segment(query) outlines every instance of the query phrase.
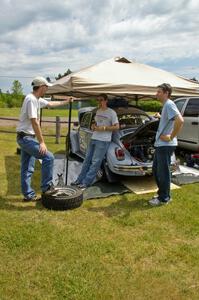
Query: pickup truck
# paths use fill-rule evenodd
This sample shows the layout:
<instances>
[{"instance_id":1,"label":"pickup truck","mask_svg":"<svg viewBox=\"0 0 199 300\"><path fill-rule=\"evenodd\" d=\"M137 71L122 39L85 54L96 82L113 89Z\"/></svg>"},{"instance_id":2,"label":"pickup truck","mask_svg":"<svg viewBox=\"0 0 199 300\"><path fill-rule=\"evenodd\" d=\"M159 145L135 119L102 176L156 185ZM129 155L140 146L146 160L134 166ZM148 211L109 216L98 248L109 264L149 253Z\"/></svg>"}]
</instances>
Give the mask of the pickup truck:
<instances>
[{"instance_id":1,"label":"pickup truck","mask_svg":"<svg viewBox=\"0 0 199 300\"><path fill-rule=\"evenodd\" d=\"M181 131L178 135L178 143L179 147L185 149L190 150L195 152L199 152L199 97L184 97L173 100L181 113L184 119L184 123L183 127Z\"/></svg>"}]
</instances>

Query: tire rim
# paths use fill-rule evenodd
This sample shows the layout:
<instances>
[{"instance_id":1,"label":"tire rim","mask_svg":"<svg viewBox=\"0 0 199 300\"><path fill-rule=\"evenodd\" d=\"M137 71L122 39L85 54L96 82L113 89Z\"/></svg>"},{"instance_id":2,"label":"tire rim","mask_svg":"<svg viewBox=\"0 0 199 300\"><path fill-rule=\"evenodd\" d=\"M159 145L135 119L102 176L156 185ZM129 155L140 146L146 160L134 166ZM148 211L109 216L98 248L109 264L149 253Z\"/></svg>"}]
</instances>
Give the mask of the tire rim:
<instances>
[{"instance_id":1,"label":"tire rim","mask_svg":"<svg viewBox=\"0 0 199 300\"><path fill-rule=\"evenodd\" d=\"M61 187L59 188L55 188L55 193L54 191L53 196L63 196L61 195L66 196L72 196L76 194L78 190L76 189L69 188L63 187L63 188Z\"/></svg>"}]
</instances>

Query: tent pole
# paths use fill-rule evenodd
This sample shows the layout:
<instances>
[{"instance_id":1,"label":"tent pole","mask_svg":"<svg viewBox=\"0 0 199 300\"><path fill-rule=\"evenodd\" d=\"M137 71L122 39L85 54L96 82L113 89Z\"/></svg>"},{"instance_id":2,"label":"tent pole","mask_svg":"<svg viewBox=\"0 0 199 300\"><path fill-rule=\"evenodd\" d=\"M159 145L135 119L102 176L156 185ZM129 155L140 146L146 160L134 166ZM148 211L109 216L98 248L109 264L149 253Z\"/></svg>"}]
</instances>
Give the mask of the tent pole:
<instances>
[{"instance_id":1,"label":"tent pole","mask_svg":"<svg viewBox=\"0 0 199 300\"><path fill-rule=\"evenodd\" d=\"M135 95L135 98L136 106L138 106L138 95Z\"/></svg>"},{"instance_id":2,"label":"tent pole","mask_svg":"<svg viewBox=\"0 0 199 300\"><path fill-rule=\"evenodd\" d=\"M71 123L71 118L72 106L72 102L69 102L69 108L68 125L68 139L66 134L66 136L65 147L66 145L65 154L66 158L65 173L65 185L67 185L68 173L68 163L69 159L70 145L70 139Z\"/></svg>"},{"instance_id":3,"label":"tent pole","mask_svg":"<svg viewBox=\"0 0 199 300\"><path fill-rule=\"evenodd\" d=\"M42 113L43 111L41 107L40 110L40 128L42 124Z\"/></svg>"}]
</instances>

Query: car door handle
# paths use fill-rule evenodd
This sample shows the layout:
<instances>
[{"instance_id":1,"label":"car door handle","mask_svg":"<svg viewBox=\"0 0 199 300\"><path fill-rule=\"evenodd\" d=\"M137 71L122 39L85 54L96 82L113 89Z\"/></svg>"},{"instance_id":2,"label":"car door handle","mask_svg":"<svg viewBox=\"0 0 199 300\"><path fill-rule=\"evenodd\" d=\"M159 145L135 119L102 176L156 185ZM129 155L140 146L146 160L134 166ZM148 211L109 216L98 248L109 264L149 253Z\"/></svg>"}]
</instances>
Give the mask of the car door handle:
<instances>
[{"instance_id":1,"label":"car door handle","mask_svg":"<svg viewBox=\"0 0 199 300\"><path fill-rule=\"evenodd\" d=\"M190 124L194 125L198 125L199 123L197 122L193 122Z\"/></svg>"}]
</instances>

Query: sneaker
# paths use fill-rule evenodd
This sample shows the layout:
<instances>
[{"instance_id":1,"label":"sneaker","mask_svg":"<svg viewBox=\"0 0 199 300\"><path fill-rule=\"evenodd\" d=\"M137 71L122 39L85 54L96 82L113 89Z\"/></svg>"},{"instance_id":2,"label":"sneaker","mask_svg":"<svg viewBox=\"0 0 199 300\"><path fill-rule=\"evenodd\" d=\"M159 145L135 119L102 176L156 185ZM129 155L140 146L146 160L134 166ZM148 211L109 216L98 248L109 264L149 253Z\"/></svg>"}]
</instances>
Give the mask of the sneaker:
<instances>
[{"instance_id":1,"label":"sneaker","mask_svg":"<svg viewBox=\"0 0 199 300\"><path fill-rule=\"evenodd\" d=\"M149 200L149 204L153 206L167 205L168 203L172 201L172 199L171 199L167 201L160 201L157 197L155 198L151 198L153 199Z\"/></svg>"},{"instance_id":2,"label":"sneaker","mask_svg":"<svg viewBox=\"0 0 199 300\"><path fill-rule=\"evenodd\" d=\"M84 184L80 184L76 186L83 191L88 187Z\"/></svg>"},{"instance_id":3,"label":"sneaker","mask_svg":"<svg viewBox=\"0 0 199 300\"><path fill-rule=\"evenodd\" d=\"M45 192L42 192L42 194L46 195L50 195L55 193L56 191L56 190L53 184L52 185L51 184Z\"/></svg>"},{"instance_id":4,"label":"sneaker","mask_svg":"<svg viewBox=\"0 0 199 300\"><path fill-rule=\"evenodd\" d=\"M77 180L75 181L70 183L71 186L78 186L80 184Z\"/></svg>"},{"instance_id":5,"label":"sneaker","mask_svg":"<svg viewBox=\"0 0 199 300\"><path fill-rule=\"evenodd\" d=\"M28 198L24 197L23 200L25 202L30 202L39 201L40 200L36 195L30 198Z\"/></svg>"}]
</instances>

